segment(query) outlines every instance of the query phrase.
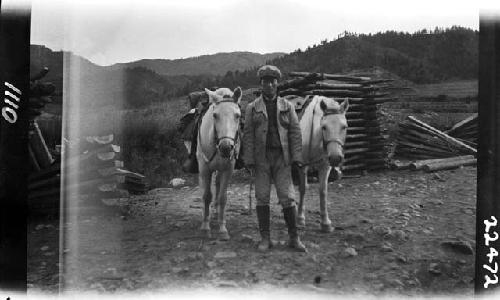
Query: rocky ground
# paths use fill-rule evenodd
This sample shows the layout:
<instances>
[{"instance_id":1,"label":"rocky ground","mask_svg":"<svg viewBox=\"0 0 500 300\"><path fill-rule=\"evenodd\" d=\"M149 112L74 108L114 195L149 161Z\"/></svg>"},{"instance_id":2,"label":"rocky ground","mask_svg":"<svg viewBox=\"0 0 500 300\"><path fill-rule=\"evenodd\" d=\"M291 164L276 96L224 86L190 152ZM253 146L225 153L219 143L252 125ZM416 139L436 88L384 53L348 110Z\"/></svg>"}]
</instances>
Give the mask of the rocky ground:
<instances>
[{"instance_id":1,"label":"rocky ground","mask_svg":"<svg viewBox=\"0 0 500 300\"><path fill-rule=\"evenodd\" d=\"M154 189L145 195L109 202L101 206L89 205L78 212L72 211L62 226L66 237L59 252L59 224L57 218L38 218L31 221L29 228L29 292L58 292L60 280L65 283L64 289L110 292L143 291L202 288L249 288L253 290L287 288L336 294L366 293L372 294L434 295L438 294L473 295L476 194L476 167L466 167L460 169L427 174L419 171L390 171L369 174L358 178L345 178L329 185L329 212L335 227L334 232L327 234L319 232L319 198L316 183L311 183L307 195L307 225L300 233L308 249L308 253L296 253L286 248L287 233L281 211L273 194L272 234L279 244L267 254L255 251L258 238L256 214L248 215L249 179L242 175L236 177L228 192L227 227L232 239L226 242L202 239L200 231L202 204L200 191L191 177L183 187ZM64 275L60 276L58 272L60 265ZM217 229L214 221L211 229Z\"/></svg>"}]
</instances>

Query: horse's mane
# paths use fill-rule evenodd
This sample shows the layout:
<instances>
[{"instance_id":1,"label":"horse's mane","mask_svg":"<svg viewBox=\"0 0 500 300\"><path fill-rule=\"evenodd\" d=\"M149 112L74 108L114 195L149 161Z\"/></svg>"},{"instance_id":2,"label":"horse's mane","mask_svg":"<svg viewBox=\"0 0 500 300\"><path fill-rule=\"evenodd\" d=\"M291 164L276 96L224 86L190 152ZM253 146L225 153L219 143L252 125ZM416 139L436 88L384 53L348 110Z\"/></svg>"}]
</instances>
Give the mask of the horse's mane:
<instances>
[{"instance_id":1,"label":"horse's mane","mask_svg":"<svg viewBox=\"0 0 500 300\"><path fill-rule=\"evenodd\" d=\"M322 96L312 96L313 98L310 103L306 108L302 116L303 119L306 118L304 121L308 123L312 122L311 118L313 118L313 116L323 116L323 111L320 106L321 101L322 101L326 104L328 109L331 110L340 110L340 104L334 99Z\"/></svg>"}]
</instances>

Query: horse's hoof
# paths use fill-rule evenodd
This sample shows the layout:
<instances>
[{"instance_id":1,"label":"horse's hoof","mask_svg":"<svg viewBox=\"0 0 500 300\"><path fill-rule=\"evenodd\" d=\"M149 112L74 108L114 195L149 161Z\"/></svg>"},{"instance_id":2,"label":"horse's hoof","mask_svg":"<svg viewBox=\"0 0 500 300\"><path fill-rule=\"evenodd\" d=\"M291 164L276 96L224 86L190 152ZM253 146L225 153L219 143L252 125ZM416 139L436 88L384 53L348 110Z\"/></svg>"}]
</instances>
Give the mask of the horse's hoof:
<instances>
[{"instance_id":1,"label":"horse's hoof","mask_svg":"<svg viewBox=\"0 0 500 300\"><path fill-rule=\"evenodd\" d=\"M305 227L306 223L305 222L305 218L302 218L298 217L297 222L297 226L301 228Z\"/></svg>"},{"instance_id":2,"label":"horse's hoof","mask_svg":"<svg viewBox=\"0 0 500 300\"><path fill-rule=\"evenodd\" d=\"M202 232L202 237L207 239L211 239L212 238L211 233L211 232L212 231L203 229L201 230Z\"/></svg>"},{"instance_id":3,"label":"horse's hoof","mask_svg":"<svg viewBox=\"0 0 500 300\"><path fill-rule=\"evenodd\" d=\"M219 235L219 240L224 241L226 241L230 240L230 236L229 236L228 232L220 232Z\"/></svg>"},{"instance_id":4,"label":"horse's hoof","mask_svg":"<svg viewBox=\"0 0 500 300\"><path fill-rule=\"evenodd\" d=\"M333 232L333 228L331 224L321 224L321 232L325 233L329 233Z\"/></svg>"}]
</instances>

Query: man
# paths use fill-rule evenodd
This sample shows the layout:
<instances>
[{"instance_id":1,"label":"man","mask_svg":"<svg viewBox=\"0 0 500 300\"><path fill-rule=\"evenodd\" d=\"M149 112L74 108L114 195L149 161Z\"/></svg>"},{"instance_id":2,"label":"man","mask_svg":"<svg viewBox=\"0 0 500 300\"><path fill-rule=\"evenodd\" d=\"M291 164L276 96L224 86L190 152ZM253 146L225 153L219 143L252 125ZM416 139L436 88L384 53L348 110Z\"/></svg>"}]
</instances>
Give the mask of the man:
<instances>
[{"instance_id":1,"label":"man","mask_svg":"<svg viewBox=\"0 0 500 300\"><path fill-rule=\"evenodd\" d=\"M261 239L258 246L259 251L266 251L272 246L270 236L270 191L271 183L274 182L278 198L283 210L284 218L288 228L289 238L289 246L299 251L305 252L306 248L299 239L296 223L296 208L294 200L294 189L291 177L291 163L296 167L302 167L302 140L300 126L293 105L284 98L278 97L277 93L278 81L281 77L281 71L275 66L265 65L257 71L263 93L256 100L248 105L246 109L243 142L244 149L243 158L247 167L252 170L255 176L255 196L257 200L257 214Z\"/></svg>"}]
</instances>

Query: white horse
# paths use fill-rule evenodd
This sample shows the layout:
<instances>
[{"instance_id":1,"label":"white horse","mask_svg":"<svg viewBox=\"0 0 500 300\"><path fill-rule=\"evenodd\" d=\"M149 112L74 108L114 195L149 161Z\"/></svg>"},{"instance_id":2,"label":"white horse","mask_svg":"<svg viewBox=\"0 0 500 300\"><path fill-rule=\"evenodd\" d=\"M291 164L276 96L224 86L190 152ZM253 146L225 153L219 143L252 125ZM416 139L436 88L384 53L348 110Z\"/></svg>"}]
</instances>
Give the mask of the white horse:
<instances>
[{"instance_id":1,"label":"white horse","mask_svg":"<svg viewBox=\"0 0 500 300\"><path fill-rule=\"evenodd\" d=\"M319 180L319 188L321 223L321 230L324 232L331 232L332 228L331 221L328 216L327 203L328 178L332 167L339 166L343 159L343 149L346 137L347 127L347 122L345 113L348 109L349 105L347 98L341 105L333 99L322 96L314 96L309 104L306 108L300 121L302 137L302 152L305 166L300 173L300 182L299 186L300 198L298 209L298 225L305 226L305 218L304 197L307 185L307 174L309 165L317 168Z\"/></svg>"},{"instance_id":2,"label":"white horse","mask_svg":"<svg viewBox=\"0 0 500 300\"><path fill-rule=\"evenodd\" d=\"M212 200L211 184L212 178L212 174L216 171L216 180L215 184L216 188L215 201L217 212L219 227L219 236L221 240L229 240L230 237L226 228L225 209L227 198L227 187L233 172L236 158L240 145L240 139L239 128L241 113L239 105L242 96L242 92L241 88L237 87L234 92L226 88L220 88L213 92L205 88L205 90L209 97L210 105L207 111L202 118L198 134L198 141L196 154L198 162L200 187L203 191L204 208L201 229L204 233L206 237L210 237L210 204Z\"/></svg>"}]
</instances>

